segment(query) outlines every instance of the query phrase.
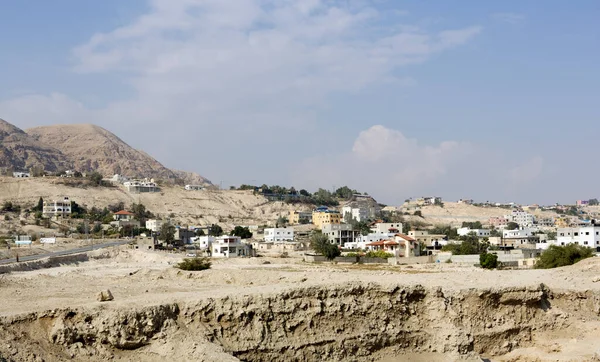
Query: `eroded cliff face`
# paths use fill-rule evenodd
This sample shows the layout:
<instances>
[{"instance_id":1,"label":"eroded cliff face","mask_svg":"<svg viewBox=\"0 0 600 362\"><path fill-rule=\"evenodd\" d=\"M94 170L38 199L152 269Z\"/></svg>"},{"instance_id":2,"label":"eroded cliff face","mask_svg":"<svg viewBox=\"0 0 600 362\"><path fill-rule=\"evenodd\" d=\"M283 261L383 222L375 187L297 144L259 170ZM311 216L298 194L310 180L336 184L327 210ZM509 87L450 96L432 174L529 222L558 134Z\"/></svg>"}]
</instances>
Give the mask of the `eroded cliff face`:
<instances>
[{"instance_id":1,"label":"eroded cliff face","mask_svg":"<svg viewBox=\"0 0 600 362\"><path fill-rule=\"evenodd\" d=\"M454 358L501 355L515 348L531 346L533 332L566 329L578 318L597 318L600 313L600 294L596 292L554 292L544 287L449 291L412 286L385 287L373 284L354 284L328 288L312 287L291 290L275 295L254 294L138 308L117 308L103 305L91 310L64 309L0 319L0 356L14 361L95 360L146 360L179 359L273 361L319 361L330 360L371 361L374 353L384 351L389 355L420 352L439 352Z\"/></svg>"}]
</instances>

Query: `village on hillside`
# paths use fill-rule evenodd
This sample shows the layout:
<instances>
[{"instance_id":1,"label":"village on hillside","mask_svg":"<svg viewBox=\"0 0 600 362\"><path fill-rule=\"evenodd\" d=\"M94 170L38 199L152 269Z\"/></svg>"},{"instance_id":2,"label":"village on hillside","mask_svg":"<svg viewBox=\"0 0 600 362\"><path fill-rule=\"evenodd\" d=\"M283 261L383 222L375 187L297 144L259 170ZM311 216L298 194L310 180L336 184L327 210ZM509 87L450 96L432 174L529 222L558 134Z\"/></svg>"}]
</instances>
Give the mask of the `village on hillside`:
<instances>
[{"instance_id":1,"label":"village on hillside","mask_svg":"<svg viewBox=\"0 0 600 362\"><path fill-rule=\"evenodd\" d=\"M120 175L105 177L96 172L86 174L75 170L65 170L54 174L50 173L13 172L10 178L15 183L36 179L60 184L65 193L60 197L39 197L36 203L5 199L0 210L0 239L5 247L14 253L5 253L5 258L19 252L27 254L27 248L77 241L120 239L129 240L133 248L179 252L191 257L231 258L264 255L302 256L305 260L316 261L329 259L344 262L401 263L478 263L480 253L492 253L504 267L532 268L542 252L550 247L574 244L600 252L600 210L597 199L575 201L572 205L520 205L512 203L476 202L467 198L452 202L433 196L406 199L402 205L388 206L379 203L366 193L360 193L345 186L332 191L320 189L316 193L277 186L261 186L243 185L222 191L212 184L190 185L165 184L150 178L132 178ZM184 220L174 208L169 214L160 214L140 201L140 195L153 194L160 200L166 189L176 189L187 194L242 193L260 200L260 205L279 205L269 214L265 214L259 222L245 223L232 217L195 223ZM119 190L138 202L126 203L122 201L111 204L92 204L67 193L81 188L91 195L105 188ZM326 247L315 247L315 240L328 243ZM196 214L207 213L198 206Z\"/></svg>"}]
</instances>

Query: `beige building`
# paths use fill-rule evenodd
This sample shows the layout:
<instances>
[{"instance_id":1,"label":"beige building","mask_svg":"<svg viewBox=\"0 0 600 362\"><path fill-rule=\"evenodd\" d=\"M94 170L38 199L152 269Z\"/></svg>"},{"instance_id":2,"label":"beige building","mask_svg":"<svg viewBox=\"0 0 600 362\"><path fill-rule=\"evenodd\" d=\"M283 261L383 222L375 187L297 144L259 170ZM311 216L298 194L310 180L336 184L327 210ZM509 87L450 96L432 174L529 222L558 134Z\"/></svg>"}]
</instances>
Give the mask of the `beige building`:
<instances>
[{"instance_id":1,"label":"beige building","mask_svg":"<svg viewBox=\"0 0 600 362\"><path fill-rule=\"evenodd\" d=\"M338 211L326 210L321 211L316 209L312 214L312 222L317 228L322 229L324 225L331 224L340 224L341 220L341 215Z\"/></svg>"},{"instance_id":2,"label":"beige building","mask_svg":"<svg viewBox=\"0 0 600 362\"><path fill-rule=\"evenodd\" d=\"M427 231L421 231L418 230L414 231L409 231L407 235L415 239L417 243L423 243L427 246L434 247L442 245L445 240L446 235L436 234L431 234Z\"/></svg>"},{"instance_id":3,"label":"beige building","mask_svg":"<svg viewBox=\"0 0 600 362\"><path fill-rule=\"evenodd\" d=\"M301 220L306 220L308 224L309 223L312 223L312 212L308 211L301 211L291 210L290 213L288 220L290 225L297 225L301 224Z\"/></svg>"}]
</instances>

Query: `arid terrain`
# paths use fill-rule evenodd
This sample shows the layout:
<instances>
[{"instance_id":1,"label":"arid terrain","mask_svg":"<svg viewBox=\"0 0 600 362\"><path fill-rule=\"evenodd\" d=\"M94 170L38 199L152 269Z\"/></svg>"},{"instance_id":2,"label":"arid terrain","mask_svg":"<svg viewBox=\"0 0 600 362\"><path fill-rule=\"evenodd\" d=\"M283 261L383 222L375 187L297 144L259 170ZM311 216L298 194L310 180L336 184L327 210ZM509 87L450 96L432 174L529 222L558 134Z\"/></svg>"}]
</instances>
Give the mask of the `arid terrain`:
<instances>
[{"instance_id":1,"label":"arid terrain","mask_svg":"<svg viewBox=\"0 0 600 362\"><path fill-rule=\"evenodd\" d=\"M282 202L271 202L259 195L255 195L250 191L210 190L194 191L185 191L182 186L164 186L159 193L130 194L120 185L113 187L73 187L63 184L68 181L63 178L41 178L19 179L8 177L0 177L0 202L10 201L23 205L35 206L41 196L47 200L61 199L66 196L79 204L89 208L94 207L101 208L124 201L125 206L129 207L134 203L141 203L145 205L146 209L163 218L167 218L172 214L177 223L192 225L208 225L212 223L218 223L226 227L232 227L236 225L261 225L276 220L280 215L287 216L293 207Z\"/></svg>"},{"instance_id":2,"label":"arid terrain","mask_svg":"<svg viewBox=\"0 0 600 362\"><path fill-rule=\"evenodd\" d=\"M215 260L212 269L198 272L184 272L173 267L181 258L180 254L134 250L123 247L91 252L86 259L51 268L0 275L0 341L0 357L14 361L100 360L135 361L193 360L214 361L310 361L337 360L360 361L481 361L598 361L600 314L600 259L592 258L570 267L548 270L524 270L490 271L450 264L379 266L305 263L300 257L229 259ZM97 302L97 293L107 289L113 293L114 301Z\"/></svg>"}]
</instances>

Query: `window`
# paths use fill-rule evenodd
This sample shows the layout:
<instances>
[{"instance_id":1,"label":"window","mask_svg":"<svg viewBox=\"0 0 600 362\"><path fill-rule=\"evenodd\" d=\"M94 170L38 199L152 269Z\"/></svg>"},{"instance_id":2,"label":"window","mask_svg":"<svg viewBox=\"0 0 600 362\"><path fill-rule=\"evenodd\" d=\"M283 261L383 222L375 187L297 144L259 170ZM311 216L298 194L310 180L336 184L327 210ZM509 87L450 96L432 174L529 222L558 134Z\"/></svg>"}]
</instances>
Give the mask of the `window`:
<instances>
[{"instance_id":1,"label":"window","mask_svg":"<svg viewBox=\"0 0 600 362\"><path fill-rule=\"evenodd\" d=\"M588 245L588 241L584 241L584 245Z\"/></svg>"},{"instance_id":2,"label":"window","mask_svg":"<svg viewBox=\"0 0 600 362\"><path fill-rule=\"evenodd\" d=\"M586 232L586 235L589 235L589 232Z\"/></svg>"}]
</instances>

